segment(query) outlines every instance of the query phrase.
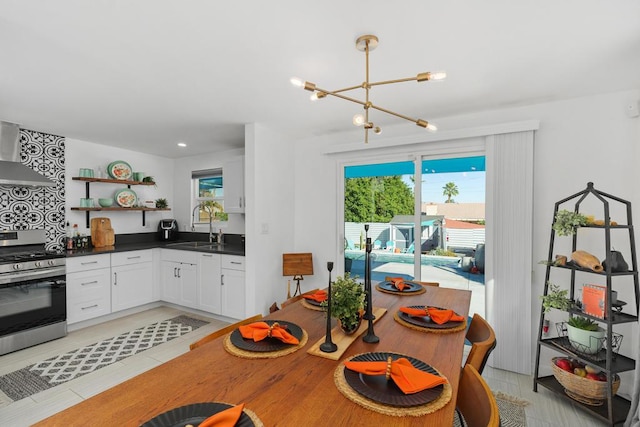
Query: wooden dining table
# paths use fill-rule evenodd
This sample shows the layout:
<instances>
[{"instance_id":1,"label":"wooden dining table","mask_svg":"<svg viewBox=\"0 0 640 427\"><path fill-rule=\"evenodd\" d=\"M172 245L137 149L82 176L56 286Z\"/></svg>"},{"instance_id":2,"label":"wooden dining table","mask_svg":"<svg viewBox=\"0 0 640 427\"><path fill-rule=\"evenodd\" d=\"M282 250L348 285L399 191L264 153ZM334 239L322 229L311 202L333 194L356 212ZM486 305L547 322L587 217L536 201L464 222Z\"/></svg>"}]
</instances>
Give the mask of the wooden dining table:
<instances>
[{"instance_id":1,"label":"wooden dining table","mask_svg":"<svg viewBox=\"0 0 640 427\"><path fill-rule=\"evenodd\" d=\"M400 296L373 290L373 306L386 308L387 312L375 323L374 330L380 341L374 344L364 342L360 336L353 342L338 361L308 354L307 350L319 340L324 339L326 328L325 312L308 309L300 300L264 318L291 322L306 330L309 338L306 345L293 353L272 359L250 359L238 357L225 350L222 337L182 355L41 421L36 426L138 426L162 413L184 405L205 402L245 403L245 408L252 410L267 427L280 426L451 426L453 422L461 367L465 334L464 330L448 333L434 333L411 329L395 321L393 316L401 306L426 305L449 308L467 318L471 295L470 291L428 286L426 293L413 296ZM334 372L342 361L356 355L369 352L393 352L410 356L431 365L447 378L452 387L452 399L443 407L430 414L419 416L389 416L367 409L346 398L334 384Z\"/></svg>"}]
</instances>

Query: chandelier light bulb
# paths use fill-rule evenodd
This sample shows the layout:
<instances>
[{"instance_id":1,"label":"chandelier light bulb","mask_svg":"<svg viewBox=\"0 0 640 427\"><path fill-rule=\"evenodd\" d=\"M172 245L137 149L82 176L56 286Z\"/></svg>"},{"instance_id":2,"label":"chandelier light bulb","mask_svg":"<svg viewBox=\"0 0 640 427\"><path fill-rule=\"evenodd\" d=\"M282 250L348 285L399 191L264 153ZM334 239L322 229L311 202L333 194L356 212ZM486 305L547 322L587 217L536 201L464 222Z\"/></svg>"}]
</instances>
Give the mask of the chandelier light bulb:
<instances>
[{"instance_id":1,"label":"chandelier light bulb","mask_svg":"<svg viewBox=\"0 0 640 427\"><path fill-rule=\"evenodd\" d=\"M429 81L430 80L436 81L443 80L446 78L446 72L442 71L437 71L439 72L431 72Z\"/></svg>"},{"instance_id":2,"label":"chandelier light bulb","mask_svg":"<svg viewBox=\"0 0 640 427\"><path fill-rule=\"evenodd\" d=\"M315 92L310 95L310 100L313 101L317 101L319 99L318 94L319 93Z\"/></svg>"},{"instance_id":3,"label":"chandelier light bulb","mask_svg":"<svg viewBox=\"0 0 640 427\"><path fill-rule=\"evenodd\" d=\"M426 130L432 132L438 131L437 130L437 126L431 123L428 123L427 127L426 125Z\"/></svg>"},{"instance_id":4,"label":"chandelier light bulb","mask_svg":"<svg viewBox=\"0 0 640 427\"><path fill-rule=\"evenodd\" d=\"M359 126L364 125L365 121L365 119L363 115L361 114L356 114L355 116L354 114L352 121L355 126Z\"/></svg>"},{"instance_id":5,"label":"chandelier light bulb","mask_svg":"<svg viewBox=\"0 0 640 427\"><path fill-rule=\"evenodd\" d=\"M381 128L376 126L373 130L375 134L379 134L377 135L381 134L382 131Z\"/></svg>"},{"instance_id":6,"label":"chandelier light bulb","mask_svg":"<svg viewBox=\"0 0 640 427\"><path fill-rule=\"evenodd\" d=\"M290 80L291 84L297 87L304 88L304 85L305 81L297 77L292 77Z\"/></svg>"}]
</instances>

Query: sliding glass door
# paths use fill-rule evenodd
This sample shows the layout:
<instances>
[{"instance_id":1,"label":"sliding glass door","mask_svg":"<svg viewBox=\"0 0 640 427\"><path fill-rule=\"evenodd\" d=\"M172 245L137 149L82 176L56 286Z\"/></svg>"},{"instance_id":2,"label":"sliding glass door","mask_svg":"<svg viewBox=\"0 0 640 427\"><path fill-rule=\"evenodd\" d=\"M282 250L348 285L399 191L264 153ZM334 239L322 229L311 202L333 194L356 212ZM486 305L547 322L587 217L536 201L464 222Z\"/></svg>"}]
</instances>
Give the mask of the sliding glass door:
<instances>
[{"instance_id":1,"label":"sliding glass door","mask_svg":"<svg viewBox=\"0 0 640 427\"><path fill-rule=\"evenodd\" d=\"M433 158L421 157L418 162L410 161L347 166L344 170L344 220L345 270L362 278L364 273L365 239L370 237L373 245L372 257L372 281L382 281L389 277L401 277L407 280L438 282L440 286L473 290L474 312L484 313L484 278L485 160L484 156Z\"/></svg>"}]
</instances>

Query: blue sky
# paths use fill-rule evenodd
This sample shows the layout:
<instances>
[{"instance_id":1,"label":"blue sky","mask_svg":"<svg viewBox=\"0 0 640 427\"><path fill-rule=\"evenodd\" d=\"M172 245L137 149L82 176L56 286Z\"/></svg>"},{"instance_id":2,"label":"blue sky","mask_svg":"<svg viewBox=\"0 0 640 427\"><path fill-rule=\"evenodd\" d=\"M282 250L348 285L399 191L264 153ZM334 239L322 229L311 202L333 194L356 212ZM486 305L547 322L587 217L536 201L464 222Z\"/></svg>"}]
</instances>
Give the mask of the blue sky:
<instances>
[{"instance_id":1,"label":"blue sky","mask_svg":"<svg viewBox=\"0 0 640 427\"><path fill-rule=\"evenodd\" d=\"M459 194L453 198L458 203L485 203L485 171L480 172L463 172L453 173L427 174L423 175L422 192L422 201L426 202L443 203L447 197L442 195L444 185L449 182L454 182L458 188Z\"/></svg>"}]
</instances>

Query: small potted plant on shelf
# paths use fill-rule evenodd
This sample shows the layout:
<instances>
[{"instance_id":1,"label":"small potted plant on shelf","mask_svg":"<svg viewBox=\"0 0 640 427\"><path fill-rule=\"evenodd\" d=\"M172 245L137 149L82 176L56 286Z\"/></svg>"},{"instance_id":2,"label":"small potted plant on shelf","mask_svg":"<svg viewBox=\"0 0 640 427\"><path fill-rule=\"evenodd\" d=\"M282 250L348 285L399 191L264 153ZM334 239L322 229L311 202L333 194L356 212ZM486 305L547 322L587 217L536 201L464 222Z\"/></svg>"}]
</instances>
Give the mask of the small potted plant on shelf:
<instances>
[{"instance_id":1,"label":"small potted plant on shelf","mask_svg":"<svg viewBox=\"0 0 640 427\"><path fill-rule=\"evenodd\" d=\"M556 214L552 228L556 231L559 236L567 236L574 235L578 227L588 225L588 217L577 212L573 212L566 210L559 210Z\"/></svg>"},{"instance_id":2,"label":"small potted plant on shelf","mask_svg":"<svg viewBox=\"0 0 640 427\"><path fill-rule=\"evenodd\" d=\"M167 208L168 206L168 204L167 199L163 198L160 198L155 200L155 204L156 208L163 209Z\"/></svg>"},{"instance_id":3,"label":"small potted plant on shelf","mask_svg":"<svg viewBox=\"0 0 640 427\"><path fill-rule=\"evenodd\" d=\"M605 336L606 330L601 327L594 321L588 318L580 316L575 316L570 318L567 324L567 335L572 346L577 350L583 353L590 354L595 354L602 348L604 335Z\"/></svg>"},{"instance_id":4,"label":"small potted plant on shelf","mask_svg":"<svg viewBox=\"0 0 640 427\"><path fill-rule=\"evenodd\" d=\"M345 272L344 277L338 276L331 288L331 315L338 319L341 329L347 334L352 334L357 330L361 322L364 309L365 293L363 285L356 281L357 276L351 277L349 272ZM326 301L322 304L326 307Z\"/></svg>"},{"instance_id":5,"label":"small potted plant on shelf","mask_svg":"<svg viewBox=\"0 0 640 427\"><path fill-rule=\"evenodd\" d=\"M561 290L557 285L548 282L549 289L546 295L540 296L544 313L548 313L552 308L554 308L565 311L569 311L577 306L576 305L575 302L567 297L569 291L566 289Z\"/></svg>"}]
</instances>

